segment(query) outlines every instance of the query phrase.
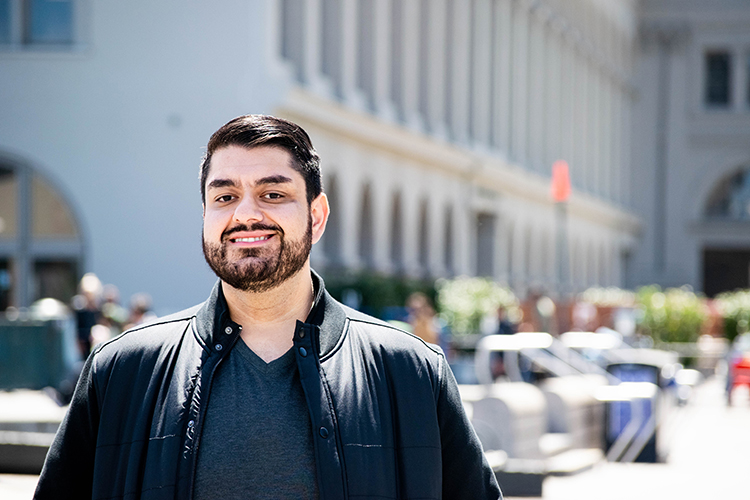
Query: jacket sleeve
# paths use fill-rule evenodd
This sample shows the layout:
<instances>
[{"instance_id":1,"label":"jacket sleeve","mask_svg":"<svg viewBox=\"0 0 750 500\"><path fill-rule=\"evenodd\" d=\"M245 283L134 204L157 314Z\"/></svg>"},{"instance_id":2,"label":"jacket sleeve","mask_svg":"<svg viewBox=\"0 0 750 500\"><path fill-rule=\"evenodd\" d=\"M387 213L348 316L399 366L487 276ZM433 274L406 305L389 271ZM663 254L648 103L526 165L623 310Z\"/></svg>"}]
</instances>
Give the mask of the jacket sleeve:
<instances>
[{"instance_id":1,"label":"jacket sleeve","mask_svg":"<svg viewBox=\"0 0 750 500\"><path fill-rule=\"evenodd\" d=\"M443 500L467 499L476 500L502 499L502 495L495 476L484 455L481 444L464 411L456 380L447 362L443 359L442 367L441 388L438 400L438 414L441 437L443 472Z\"/></svg>"},{"instance_id":2,"label":"jacket sleeve","mask_svg":"<svg viewBox=\"0 0 750 500\"><path fill-rule=\"evenodd\" d=\"M94 354L91 354L85 364L79 379L67 413L60 426L47 455L34 496L34 500L56 499L54 500L92 498L93 474L94 459L99 418L98 405L93 380L93 364Z\"/></svg>"}]
</instances>

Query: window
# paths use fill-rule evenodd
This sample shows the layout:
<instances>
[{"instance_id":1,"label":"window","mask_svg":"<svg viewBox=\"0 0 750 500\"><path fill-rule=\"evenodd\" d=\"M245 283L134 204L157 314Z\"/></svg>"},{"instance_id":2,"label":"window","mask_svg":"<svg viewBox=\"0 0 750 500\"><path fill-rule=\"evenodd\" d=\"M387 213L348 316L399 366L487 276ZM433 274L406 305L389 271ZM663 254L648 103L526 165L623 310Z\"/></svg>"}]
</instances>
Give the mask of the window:
<instances>
[{"instance_id":1,"label":"window","mask_svg":"<svg viewBox=\"0 0 750 500\"><path fill-rule=\"evenodd\" d=\"M399 270L404 269L403 248L402 206L400 193L395 193L392 198L391 213L390 240L390 258L395 268Z\"/></svg>"},{"instance_id":2,"label":"window","mask_svg":"<svg viewBox=\"0 0 750 500\"><path fill-rule=\"evenodd\" d=\"M375 241L373 223L373 205L370 185L366 185L363 189L361 200L359 226L359 256L365 266L372 268L374 264L374 249Z\"/></svg>"},{"instance_id":3,"label":"window","mask_svg":"<svg viewBox=\"0 0 750 500\"><path fill-rule=\"evenodd\" d=\"M7 238L12 238L16 236L17 206L17 199L16 195L18 182L13 170L0 167L0 240Z\"/></svg>"},{"instance_id":4,"label":"window","mask_svg":"<svg viewBox=\"0 0 750 500\"><path fill-rule=\"evenodd\" d=\"M476 250L476 274L479 276L494 276L494 255L495 233L495 216L491 214L479 213L476 219L476 235L477 239Z\"/></svg>"},{"instance_id":5,"label":"window","mask_svg":"<svg viewBox=\"0 0 750 500\"><path fill-rule=\"evenodd\" d=\"M0 0L0 44L9 45L38 46L51 46L70 45L74 42L75 30L75 15L74 0Z\"/></svg>"},{"instance_id":6,"label":"window","mask_svg":"<svg viewBox=\"0 0 750 500\"><path fill-rule=\"evenodd\" d=\"M443 255L445 268L449 275L454 275L454 248L453 241L454 243L453 224L453 210L452 206L447 206L445 210L444 221L444 250Z\"/></svg>"},{"instance_id":7,"label":"window","mask_svg":"<svg viewBox=\"0 0 750 500\"><path fill-rule=\"evenodd\" d=\"M332 174L325 183L325 188L330 208L330 214L322 241L322 246L326 256L329 267L335 267L340 265L341 259L341 225L337 178Z\"/></svg>"},{"instance_id":8,"label":"window","mask_svg":"<svg viewBox=\"0 0 750 500\"><path fill-rule=\"evenodd\" d=\"M706 216L713 218L717 218L733 220L741 220L746 221L750 220L750 168L746 167L732 175L725 178L715 187L708 201L706 209Z\"/></svg>"},{"instance_id":9,"label":"window","mask_svg":"<svg viewBox=\"0 0 750 500\"><path fill-rule=\"evenodd\" d=\"M724 107L729 105L731 101L731 57L728 51L716 51L706 53L705 60L706 69L705 94L706 105Z\"/></svg>"},{"instance_id":10,"label":"window","mask_svg":"<svg viewBox=\"0 0 750 500\"><path fill-rule=\"evenodd\" d=\"M419 215L419 231L418 253L419 263L425 275L429 275L430 268L429 263L430 251L429 210L428 201L424 199L420 202Z\"/></svg>"},{"instance_id":11,"label":"window","mask_svg":"<svg viewBox=\"0 0 750 500\"><path fill-rule=\"evenodd\" d=\"M11 41L11 0L0 0L0 44L9 44Z\"/></svg>"},{"instance_id":12,"label":"window","mask_svg":"<svg viewBox=\"0 0 750 500\"><path fill-rule=\"evenodd\" d=\"M24 42L30 44L70 44L73 40L73 11L72 0L25 0L25 19Z\"/></svg>"},{"instance_id":13,"label":"window","mask_svg":"<svg viewBox=\"0 0 750 500\"><path fill-rule=\"evenodd\" d=\"M71 208L59 191L46 179L28 167L2 163L0 167L0 312L9 306L26 307L39 298L50 297L66 302L75 294L79 271L82 267L83 249L80 227Z\"/></svg>"}]
</instances>

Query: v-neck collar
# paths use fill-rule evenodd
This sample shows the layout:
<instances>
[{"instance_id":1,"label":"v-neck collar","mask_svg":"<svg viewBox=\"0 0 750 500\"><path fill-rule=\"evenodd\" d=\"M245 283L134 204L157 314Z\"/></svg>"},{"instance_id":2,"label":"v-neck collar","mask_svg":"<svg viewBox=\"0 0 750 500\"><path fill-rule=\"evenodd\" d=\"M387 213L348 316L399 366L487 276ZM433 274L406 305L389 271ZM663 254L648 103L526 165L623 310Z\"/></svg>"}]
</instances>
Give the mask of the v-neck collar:
<instances>
[{"instance_id":1,"label":"v-neck collar","mask_svg":"<svg viewBox=\"0 0 750 500\"><path fill-rule=\"evenodd\" d=\"M342 334L346 320L346 314L342 306L326 292L324 281L315 271L311 270L311 275L314 291L313 305L304 323L315 328L309 328L318 336L313 344L318 350L318 355L322 358L332 351L337 344ZM202 305L196 314L196 333L207 349L226 354L223 348L215 349L222 344L226 344L225 340L236 341L235 337L239 337L240 325L232 321L230 317L227 303L222 290L221 281L217 280L208 299Z\"/></svg>"}]
</instances>

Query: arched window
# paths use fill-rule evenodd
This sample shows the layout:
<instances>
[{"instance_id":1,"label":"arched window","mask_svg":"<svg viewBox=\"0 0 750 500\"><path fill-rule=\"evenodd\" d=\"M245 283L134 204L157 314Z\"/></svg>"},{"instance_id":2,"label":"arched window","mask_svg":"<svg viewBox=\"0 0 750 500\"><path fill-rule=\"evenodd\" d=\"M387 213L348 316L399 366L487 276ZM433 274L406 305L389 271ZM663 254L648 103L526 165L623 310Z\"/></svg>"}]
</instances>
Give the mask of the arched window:
<instances>
[{"instance_id":1,"label":"arched window","mask_svg":"<svg viewBox=\"0 0 750 500\"><path fill-rule=\"evenodd\" d=\"M430 238L429 223L429 209L427 200L423 199L420 203L419 214L419 248L418 256L419 258L419 263L425 275L429 275Z\"/></svg>"},{"instance_id":2,"label":"arched window","mask_svg":"<svg viewBox=\"0 0 750 500\"><path fill-rule=\"evenodd\" d=\"M370 185L366 185L363 189L361 200L359 228L359 256L365 266L371 269L374 265L374 248L375 244L374 237L372 200L371 189Z\"/></svg>"},{"instance_id":3,"label":"arched window","mask_svg":"<svg viewBox=\"0 0 750 500\"><path fill-rule=\"evenodd\" d=\"M505 249L506 249L506 272L508 284L513 284L516 271L514 268L515 263L514 256L515 234L515 227L512 222L508 222L506 233L507 237Z\"/></svg>"},{"instance_id":4,"label":"arched window","mask_svg":"<svg viewBox=\"0 0 750 500\"><path fill-rule=\"evenodd\" d=\"M327 196L330 208L330 213L322 243L323 247L329 266L335 267L340 265L341 257L341 210L338 193L338 183L336 177L331 175L325 184L325 192Z\"/></svg>"},{"instance_id":5,"label":"arched window","mask_svg":"<svg viewBox=\"0 0 750 500\"><path fill-rule=\"evenodd\" d=\"M28 167L0 161L0 311L10 306L25 307L40 298L51 297L67 302L75 293L79 276L82 271L83 251L81 229L69 205L49 181Z\"/></svg>"},{"instance_id":6,"label":"arched window","mask_svg":"<svg viewBox=\"0 0 750 500\"><path fill-rule=\"evenodd\" d=\"M402 271L404 266L403 253L403 239L401 194L398 192L393 195L391 208L390 255L391 260L395 268Z\"/></svg>"},{"instance_id":7,"label":"arched window","mask_svg":"<svg viewBox=\"0 0 750 500\"><path fill-rule=\"evenodd\" d=\"M476 217L476 274L480 276L493 277L494 273L495 235L496 218L494 214L486 213L479 213Z\"/></svg>"},{"instance_id":8,"label":"arched window","mask_svg":"<svg viewBox=\"0 0 750 500\"><path fill-rule=\"evenodd\" d=\"M706 208L706 217L736 220L750 220L750 167L745 166L733 174L722 179L714 189L709 197Z\"/></svg>"},{"instance_id":9,"label":"arched window","mask_svg":"<svg viewBox=\"0 0 750 500\"><path fill-rule=\"evenodd\" d=\"M449 276L454 274L454 247L453 214L453 209L451 205L445 207L444 222L444 239L443 241L444 247L443 251L444 265Z\"/></svg>"}]
</instances>

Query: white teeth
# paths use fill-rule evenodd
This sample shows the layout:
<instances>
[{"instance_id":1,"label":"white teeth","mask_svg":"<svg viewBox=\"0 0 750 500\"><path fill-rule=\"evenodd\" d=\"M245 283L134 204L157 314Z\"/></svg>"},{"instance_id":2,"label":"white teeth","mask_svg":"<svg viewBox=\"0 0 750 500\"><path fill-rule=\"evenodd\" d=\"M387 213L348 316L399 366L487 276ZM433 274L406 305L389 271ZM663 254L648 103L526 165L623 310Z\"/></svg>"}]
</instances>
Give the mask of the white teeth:
<instances>
[{"instance_id":1,"label":"white teeth","mask_svg":"<svg viewBox=\"0 0 750 500\"><path fill-rule=\"evenodd\" d=\"M260 237L239 238L237 238L232 241L239 242L253 242L265 240L269 238L269 236L262 236Z\"/></svg>"}]
</instances>

